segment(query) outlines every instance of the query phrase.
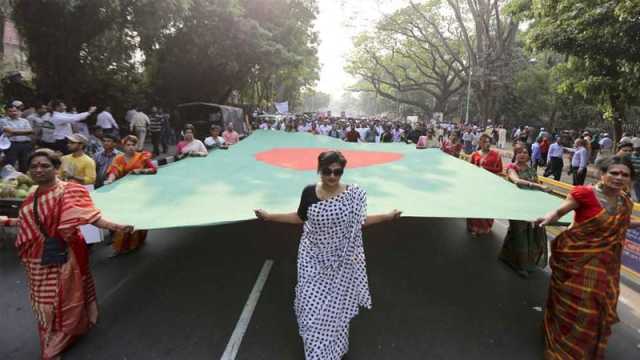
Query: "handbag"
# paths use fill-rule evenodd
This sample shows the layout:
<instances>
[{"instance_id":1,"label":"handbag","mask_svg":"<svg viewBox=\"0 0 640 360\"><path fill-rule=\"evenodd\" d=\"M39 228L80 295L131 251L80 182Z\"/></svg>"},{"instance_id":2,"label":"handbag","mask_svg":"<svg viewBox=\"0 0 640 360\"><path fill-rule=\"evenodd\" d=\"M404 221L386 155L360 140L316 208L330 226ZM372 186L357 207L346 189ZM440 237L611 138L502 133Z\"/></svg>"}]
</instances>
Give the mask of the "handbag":
<instances>
[{"instance_id":1,"label":"handbag","mask_svg":"<svg viewBox=\"0 0 640 360\"><path fill-rule=\"evenodd\" d=\"M34 220L40 231L44 235L45 239L43 249L41 260L41 265L47 266L50 265L64 265L68 260L68 246L64 240L54 237L49 236L47 231L41 223L38 211L38 192L36 191L34 199Z\"/></svg>"}]
</instances>

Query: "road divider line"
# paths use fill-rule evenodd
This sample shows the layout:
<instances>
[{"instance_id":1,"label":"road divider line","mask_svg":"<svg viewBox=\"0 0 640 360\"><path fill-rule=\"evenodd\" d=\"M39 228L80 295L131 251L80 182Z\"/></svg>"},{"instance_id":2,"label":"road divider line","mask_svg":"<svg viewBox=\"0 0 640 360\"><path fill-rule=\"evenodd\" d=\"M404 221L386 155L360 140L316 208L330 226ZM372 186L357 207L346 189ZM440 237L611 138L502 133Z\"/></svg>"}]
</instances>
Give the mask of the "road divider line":
<instances>
[{"instance_id":1,"label":"road divider line","mask_svg":"<svg viewBox=\"0 0 640 360\"><path fill-rule=\"evenodd\" d=\"M257 279L242 312L234 330L222 356L220 360L235 360L237 354L257 304L274 262L273 260L266 260L262 267Z\"/></svg>"}]
</instances>

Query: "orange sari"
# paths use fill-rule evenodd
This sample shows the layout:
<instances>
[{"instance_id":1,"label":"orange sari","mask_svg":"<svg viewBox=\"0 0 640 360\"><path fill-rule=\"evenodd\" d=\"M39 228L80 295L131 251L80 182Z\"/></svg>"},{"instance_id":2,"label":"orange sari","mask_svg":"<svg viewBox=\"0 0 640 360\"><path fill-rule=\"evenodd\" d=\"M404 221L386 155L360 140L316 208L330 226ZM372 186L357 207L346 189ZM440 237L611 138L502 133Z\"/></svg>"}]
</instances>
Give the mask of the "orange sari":
<instances>
[{"instance_id":1,"label":"orange sari","mask_svg":"<svg viewBox=\"0 0 640 360\"><path fill-rule=\"evenodd\" d=\"M544 316L544 328L546 344L545 358L550 360L583 359L603 359L609 336L611 335L611 326L619 321L616 310L619 294L621 255L629 224L633 204L629 197L625 195L625 200L615 215L610 215L603 209L596 216L575 225L561 233L552 243L550 264L552 274L547 304Z\"/></svg>"},{"instance_id":2,"label":"orange sari","mask_svg":"<svg viewBox=\"0 0 640 360\"><path fill-rule=\"evenodd\" d=\"M114 174L118 180L119 179L127 175L134 170L141 169L149 168L155 171L158 169L153 164L151 160L152 156L149 152L143 151L145 152L136 152L135 155L128 160L127 159L124 154L120 154L115 157L107 171L108 174Z\"/></svg>"},{"instance_id":3,"label":"orange sari","mask_svg":"<svg viewBox=\"0 0 640 360\"><path fill-rule=\"evenodd\" d=\"M134 170L148 168L157 171L156 166L151 162L152 156L150 153L145 151L146 152L136 152L134 156L128 160L123 153L116 156L108 170L108 174L114 174L117 179L124 177ZM118 232L114 234L113 242L112 246L116 255L126 253L138 249L144 242L148 232L144 230L139 230L130 234L126 233Z\"/></svg>"},{"instance_id":4,"label":"orange sari","mask_svg":"<svg viewBox=\"0 0 640 360\"><path fill-rule=\"evenodd\" d=\"M94 282L89 267L89 253L79 226L92 223L100 219L100 211L95 208L86 189L81 185L59 181L55 186L39 194L38 203L38 213L42 225L50 236L64 240L68 246L68 261L62 265L41 265L41 260L45 238L34 219L34 194L29 195L24 201L19 212L20 225L16 243L20 258L25 268L29 283L31 305L36 317L40 340L42 360L56 357L72 344L78 337L86 333L97 322L98 312Z\"/></svg>"}]
</instances>

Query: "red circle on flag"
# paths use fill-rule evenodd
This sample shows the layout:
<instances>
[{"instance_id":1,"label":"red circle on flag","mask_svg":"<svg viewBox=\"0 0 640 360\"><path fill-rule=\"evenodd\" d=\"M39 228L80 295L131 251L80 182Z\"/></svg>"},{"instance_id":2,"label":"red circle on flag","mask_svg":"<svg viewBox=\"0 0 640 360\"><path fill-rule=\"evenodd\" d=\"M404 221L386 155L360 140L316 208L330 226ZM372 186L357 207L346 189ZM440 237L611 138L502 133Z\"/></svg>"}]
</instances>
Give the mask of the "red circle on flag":
<instances>
[{"instance_id":1,"label":"red circle on flag","mask_svg":"<svg viewBox=\"0 0 640 360\"><path fill-rule=\"evenodd\" d=\"M326 148L277 148L255 154L256 159L271 165L279 167L297 170L317 170L318 155L322 152L330 149ZM401 153L375 151L347 150L338 150L344 155L347 160L347 168L356 168L384 164L396 161L404 158Z\"/></svg>"}]
</instances>

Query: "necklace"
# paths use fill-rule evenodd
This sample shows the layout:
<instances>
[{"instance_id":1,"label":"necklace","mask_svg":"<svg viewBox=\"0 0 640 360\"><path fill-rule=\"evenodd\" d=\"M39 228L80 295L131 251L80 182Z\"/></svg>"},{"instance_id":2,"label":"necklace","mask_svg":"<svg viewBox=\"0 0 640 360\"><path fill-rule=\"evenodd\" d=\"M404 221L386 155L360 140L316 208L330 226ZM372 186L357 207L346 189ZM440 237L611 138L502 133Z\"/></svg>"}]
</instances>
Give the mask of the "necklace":
<instances>
[{"instance_id":1,"label":"necklace","mask_svg":"<svg viewBox=\"0 0 640 360\"><path fill-rule=\"evenodd\" d=\"M343 192L343 188L341 184L338 186L335 191L329 192L323 188L322 184L318 184L317 187L317 193L318 197L322 200L326 200L338 195L342 192Z\"/></svg>"},{"instance_id":2,"label":"necklace","mask_svg":"<svg viewBox=\"0 0 640 360\"><path fill-rule=\"evenodd\" d=\"M615 215L618 209L622 202L622 196L620 195L616 196L615 199L608 196L604 193L603 184L599 183L595 186L596 192L596 196L601 205L603 206L609 215Z\"/></svg>"}]
</instances>

